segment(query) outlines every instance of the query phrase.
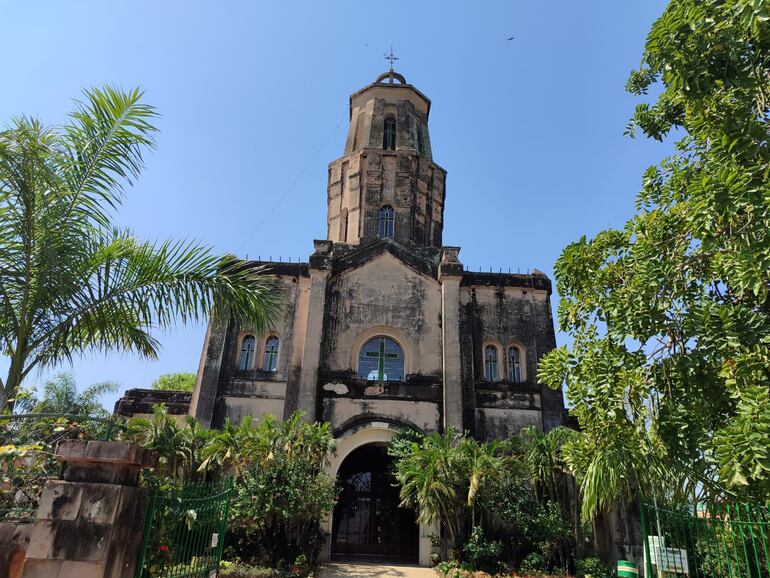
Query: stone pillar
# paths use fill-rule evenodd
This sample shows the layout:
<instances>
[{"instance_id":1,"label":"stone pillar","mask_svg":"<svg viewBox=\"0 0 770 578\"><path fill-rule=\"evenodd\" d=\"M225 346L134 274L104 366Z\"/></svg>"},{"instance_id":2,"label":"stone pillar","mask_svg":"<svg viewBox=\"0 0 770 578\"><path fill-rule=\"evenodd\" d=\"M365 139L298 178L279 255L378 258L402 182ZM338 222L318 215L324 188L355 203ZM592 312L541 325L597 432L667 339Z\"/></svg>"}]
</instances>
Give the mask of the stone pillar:
<instances>
[{"instance_id":1,"label":"stone pillar","mask_svg":"<svg viewBox=\"0 0 770 578\"><path fill-rule=\"evenodd\" d=\"M57 446L56 458L69 464L63 480L48 480L40 501L37 519L30 537L22 578L133 578L143 534L143 525L147 502L147 490L137 487L141 468L154 465L154 455L135 444L98 441L64 441Z\"/></svg>"},{"instance_id":2,"label":"stone pillar","mask_svg":"<svg viewBox=\"0 0 770 578\"><path fill-rule=\"evenodd\" d=\"M310 292L308 300L307 318L299 384L298 409L306 414L305 418L310 421L314 421L318 418L316 414L317 408L318 372L320 361L321 342L323 337L325 304L327 283L331 266L330 260L333 245L331 241L323 241L315 240L315 253L310 258Z\"/></svg>"},{"instance_id":3,"label":"stone pillar","mask_svg":"<svg viewBox=\"0 0 770 578\"><path fill-rule=\"evenodd\" d=\"M30 521L5 521L0 523L0 576L7 578L21 578L23 570L25 557L33 525Z\"/></svg>"},{"instance_id":4,"label":"stone pillar","mask_svg":"<svg viewBox=\"0 0 770 578\"><path fill-rule=\"evenodd\" d=\"M214 312L209 322L204 342L193 394L191 400L189 414L195 417L206 427L211 427L215 402L218 388L222 361L224 352L227 334L227 322Z\"/></svg>"},{"instance_id":5,"label":"stone pillar","mask_svg":"<svg viewBox=\"0 0 770 578\"><path fill-rule=\"evenodd\" d=\"M451 427L463 432L463 406L461 356L460 341L460 283L462 279L463 267L458 258L460 247L443 247L441 252L439 268L439 280L442 290L442 335L443 377L443 426L445 430Z\"/></svg>"}]
</instances>

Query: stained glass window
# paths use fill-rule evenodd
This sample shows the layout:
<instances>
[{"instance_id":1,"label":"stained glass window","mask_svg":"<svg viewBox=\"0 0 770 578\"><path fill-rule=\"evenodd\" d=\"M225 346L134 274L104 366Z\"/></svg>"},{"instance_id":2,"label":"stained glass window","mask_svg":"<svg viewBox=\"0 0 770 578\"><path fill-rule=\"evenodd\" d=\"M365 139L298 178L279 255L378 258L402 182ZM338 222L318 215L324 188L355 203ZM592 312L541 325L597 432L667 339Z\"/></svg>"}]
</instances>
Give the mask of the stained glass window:
<instances>
[{"instance_id":1,"label":"stained glass window","mask_svg":"<svg viewBox=\"0 0 770 578\"><path fill-rule=\"evenodd\" d=\"M239 369L243 370L250 369L252 366L254 356L256 341L254 337L250 335L243 338L239 362Z\"/></svg>"},{"instance_id":2,"label":"stained glass window","mask_svg":"<svg viewBox=\"0 0 770 578\"><path fill-rule=\"evenodd\" d=\"M380 209L379 216L379 227L378 234L379 238L393 238L394 234L394 211L393 207L386 205Z\"/></svg>"},{"instance_id":3,"label":"stained glass window","mask_svg":"<svg viewBox=\"0 0 770 578\"><path fill-rule=\"evenodd\" d=\"M277 362L279 343L278 337L272 336L266 340L263 363L263 371L275 372L277 369Z\"/></svg>"},{"instance_id":4,"label":"stained glass window","mask_svg":"<svg viewBox=\"0 0 770 578\"><path fill-rule=\"evenodd\" d=\"M517 347L510 347L508 350L508 380L513 383L521 383L521 365L520 352Z\"/></svg>"},{"instance_id":5,"label":"stained glass window","mask_svg":"<svg viewBox=\"0 0 770 578\"><path fill-rule=\"evenodd\" d=\"M359 357L359 374L362 378L373 381L404 381L404 358L402 348L394 341L386 337L377 337L370 340L362 347Z\"/></svg>"},{"instance_id":6,"label":"stained glass window","mask_svg":"<svg viewBox=\"0 0 770 578\"><path fill-rule=\"evenodd\" d=\"M493 382L498 381L497 352L497 347L489 345L485 349L484 356L485 377L487 381Z\"/></svg>"}]
</instances>

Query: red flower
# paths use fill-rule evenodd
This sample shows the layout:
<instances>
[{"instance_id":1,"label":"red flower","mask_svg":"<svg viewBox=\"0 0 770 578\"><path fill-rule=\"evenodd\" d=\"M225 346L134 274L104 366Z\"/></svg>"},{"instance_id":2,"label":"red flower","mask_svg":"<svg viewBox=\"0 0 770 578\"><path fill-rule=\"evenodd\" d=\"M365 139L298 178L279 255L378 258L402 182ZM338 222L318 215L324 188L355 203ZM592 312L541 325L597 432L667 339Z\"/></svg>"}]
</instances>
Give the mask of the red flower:
<instances>
[{"instance_id":1,"label":"red flower","mask_svg":"<svg viewBox=\"0 0 770 578\"><path fill-rule=\"evenodd\" d=\"M164 552L169 552L169 550L170 550L168 545L163 545L159 547L159 549L160 551L166 553Z\"/></svg>"}]
</instances>

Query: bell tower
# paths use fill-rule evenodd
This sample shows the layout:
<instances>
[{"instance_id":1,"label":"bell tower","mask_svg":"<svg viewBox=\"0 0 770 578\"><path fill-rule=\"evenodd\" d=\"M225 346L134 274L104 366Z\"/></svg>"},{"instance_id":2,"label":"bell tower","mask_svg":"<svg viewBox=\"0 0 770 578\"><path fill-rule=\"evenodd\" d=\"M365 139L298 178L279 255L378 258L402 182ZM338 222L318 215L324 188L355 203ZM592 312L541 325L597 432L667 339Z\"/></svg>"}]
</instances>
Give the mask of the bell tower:
<instances>
[{"instance_id":1,"label":"bell tower","mask_svg":"<svg viewBox=\"0 0 770 578\"><path fill-rule=\"evenodd\" d=\"M420 247L442 247L442 237L446 171L433 162L428 124L431 101L392 68L373 83L350 96L350 126L343 156L329 165L328 188L327 238L336 243L358 244L378 238L392 239L404 245Z\"/></svg>"}]
</instances>

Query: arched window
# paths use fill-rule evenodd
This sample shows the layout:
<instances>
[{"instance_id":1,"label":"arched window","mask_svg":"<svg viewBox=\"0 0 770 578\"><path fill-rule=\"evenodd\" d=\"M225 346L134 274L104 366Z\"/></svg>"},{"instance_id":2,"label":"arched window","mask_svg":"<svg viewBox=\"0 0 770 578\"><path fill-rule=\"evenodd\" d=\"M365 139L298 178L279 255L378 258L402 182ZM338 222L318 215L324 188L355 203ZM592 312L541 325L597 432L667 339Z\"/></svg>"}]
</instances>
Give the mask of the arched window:
<instances>
[{"instance_id":1,"label":"arched window","mask_svg":"<svg viewBox=\"0 0 770 578\"><path fill-rule=\"evenodd\" d=\"M403 351L397 343L388 337L376 337L366 342L359 353L359 376L365 379L373 381L404 381L404 358Z\"/></svg>"},{"instance_id":2,"label":"arched window","mask_svg":"<svg viewBox=\"0 0 770 578\"><path fill-rule=\"evenodd\" d=\"M255 351L256 340L252 335L248 335L243 338L239 361L239 369L244 370L250 369L252 367Z\"/></svg>"},{"instance_id":3,"label":"arched window","mask_svg":"<svg viewBox=\"0 0 770 578\"><path fill-rule=\"evenodd\" d=\"M484 355L485 378L487 381L494 382L498 381L498 369L497 348L492 345L485 346Z\"/></svg>"},{"instance_id":4,"label":"arched window","mask_svg":"<svg viewBox=\"0 0 770 578\"><path fill-rule=\"evenodd\" d=\"M264 356L262 368L263 371L273 372L277 371L277 362L279 345L279 341L278 337L272 336L267 339L265 345Z\"/></svg>"},{"instance_id":5,"label":"arched window","mask_svg":"<svg viewBox=\"0 0 770 578\"><path fill-rule=\"evenodd\" d=\"M520 351L517 347L513 346L508 348L508 357L507 361L508 369L508 381L515 383L521 383L521 355Z\"/></svg>"},{"instance_id":6,"label":"arched window","mask_svg":"<svg viewBox=\"0 0 770 578\"><path fill-rule=\"evenodd\" d=\"M393 238L394 234L394 211L393 207L386 205L380 209L379 216L379 221L378 238Z\"/></svg>"},{"instance_id":7,"label":"arched window","mask_svg":"<svg viewBox=\"0 0 770 578\"><path fill-rule=\"evenodd\" d=\"M383 150L395 150L396 144L396 122L394 118L389 117L385 119L384 123L383 140Z\"/></svg>"}]
</instances>

